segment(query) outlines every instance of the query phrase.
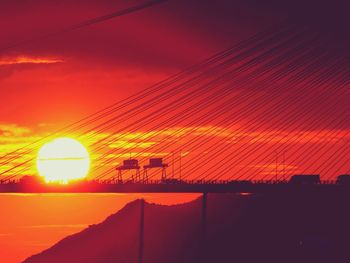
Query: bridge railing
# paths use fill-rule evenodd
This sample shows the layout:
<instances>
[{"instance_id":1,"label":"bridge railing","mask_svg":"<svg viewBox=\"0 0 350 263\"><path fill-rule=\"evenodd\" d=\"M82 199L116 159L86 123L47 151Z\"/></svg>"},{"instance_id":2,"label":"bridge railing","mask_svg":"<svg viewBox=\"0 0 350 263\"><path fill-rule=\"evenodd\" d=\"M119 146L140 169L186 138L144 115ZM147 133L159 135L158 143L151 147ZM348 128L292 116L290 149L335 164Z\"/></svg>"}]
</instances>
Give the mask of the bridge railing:
<instances>
[{"instance_id":1,"label":"bridge railing","mask_svg":"<svg viewBox=\"0 0 350 263\"><path fill-rule=\"evenodd\" d=\"M252 181L244 180L191 180L179 180L175 179L157 180L150 180L146 181L138 180L125 180L121 181L116 179L111 179L107 180L90 180L74 182L71 184L92 184L105 185L118 184L123 185L132 184L153 185L157 184L178 185L236 185L282 185L289 184L292 182L289 180L250 180ZM0 180L0 185L8 185L25 184L29 183L19 180ZM333 180L321 180L314 184L325 185L333 185L340 184L340 182ZM32 184L39 183L34 181L30 183ZM42 184L46 184L43 181Z\"/></svg>"}]
</instances>

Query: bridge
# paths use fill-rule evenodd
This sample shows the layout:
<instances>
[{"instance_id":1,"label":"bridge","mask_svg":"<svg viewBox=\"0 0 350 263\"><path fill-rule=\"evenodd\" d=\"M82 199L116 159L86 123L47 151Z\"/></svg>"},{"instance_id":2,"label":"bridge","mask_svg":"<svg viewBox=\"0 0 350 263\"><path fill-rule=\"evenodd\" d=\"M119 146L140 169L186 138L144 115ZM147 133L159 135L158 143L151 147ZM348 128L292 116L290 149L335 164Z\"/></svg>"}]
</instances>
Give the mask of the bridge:
<instances>
[{"instance_id":1,"label":"bridge","mask_svg":"<svg viewBox=\"0 0 350 263\"><path fill-rule=\"evenodd\" d=\"M273 181L275 180L266 181L182 181L174 179L169 179L157 181L149 181L145 182L131 181L122 182L114 180L102 181L83 181L66 184L48 184L33 180L34 181L26 180L0 183L0 193L227 193L250 194L280 194L303 193L303 192L331 194L332 193L346 193L350 194L350 175L340 175L336 181L320 181L318 175L294 175L290 181Z\"/></svg>"}]
</instances>

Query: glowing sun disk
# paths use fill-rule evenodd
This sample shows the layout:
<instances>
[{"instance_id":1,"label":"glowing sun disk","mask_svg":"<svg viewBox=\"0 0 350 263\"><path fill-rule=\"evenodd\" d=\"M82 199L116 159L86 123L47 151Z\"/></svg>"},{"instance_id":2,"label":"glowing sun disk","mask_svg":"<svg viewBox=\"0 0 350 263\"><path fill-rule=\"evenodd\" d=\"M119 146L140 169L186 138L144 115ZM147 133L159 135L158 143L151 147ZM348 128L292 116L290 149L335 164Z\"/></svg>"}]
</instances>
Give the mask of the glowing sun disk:
<instances>
[{"instance_id":1,"label":"glowing sun disk","mask_svg":"<svg viewBox=\"0 0 350 263\"><path fill-rule=\"evenodd\" d=\"M81 143L73 139L64 137L66 138L57 138L47 143L41 147L38 153L36 162L38 171L40 176L44 177L45 181L48 182L68 183L69 181L81 179L86 177L88 173L90 165L90 160L89 153Z\"/></svg>"}]
</instances>

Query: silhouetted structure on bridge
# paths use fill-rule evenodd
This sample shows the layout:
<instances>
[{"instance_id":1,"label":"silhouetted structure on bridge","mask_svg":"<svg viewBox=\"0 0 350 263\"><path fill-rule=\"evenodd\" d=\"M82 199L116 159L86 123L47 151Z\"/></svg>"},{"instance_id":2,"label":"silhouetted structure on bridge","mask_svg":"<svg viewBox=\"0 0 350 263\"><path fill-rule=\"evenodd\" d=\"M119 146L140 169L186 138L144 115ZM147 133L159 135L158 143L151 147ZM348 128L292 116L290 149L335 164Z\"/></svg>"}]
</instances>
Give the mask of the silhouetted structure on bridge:
<instances>
[{"instance_id":1,"label":"silhouetted structure on bridge","mask_svg":"<svg viewBox=\"0 0 350 263\"><path fill-rule=\"evenodd\" d=\"M122 173L122 171L129 170L135 171L135 175L132 175L132 180L135 180L133 179L140 181L141 177L140 176L140 167L138 161L139 160L133 159L123 160L123 165L117 167L116 169L118 173L118 177L117 178L118 182L123 182Z\"/></svg>"},{"instance_id":2,"label":"silhouetted structure on bridge","mask_svg":"<svg viewBox=\"0 0 350 263\"><path fill-rule=\"evenodd\" d=\"M143 166L144 170L144 179L147 183L148 181L148 169L160 168L161 170L161 179L162 181L166 181L166 169L168 166L168 164L163 163L163 159L161 158L153 158L149 159L149 164Z\"/></svg>"},{"instance_id":3,"label":"silhouetted structure on bridge","mask_svg":"<svg viewBox=\"0 0 350 263\"><path fill-rule=\"evenodd\" d=\"M150 159L149 160L149 164L143 166L143 175L141 179L141 175L139 161L136 159L132 159L124 160L122 165L116 167L117 173L117 182L122 183L126 181L123 179L122 172L125 171L136 171L134 172L136 173L131 175L131 180L127 180L127 182L140 182L147 183L148 181L148 170L151 169L161 169L161 182L165 182L167 178L166 175L166 169L169 165L164 163L162 158L152 158Z\"/></svg>"}]
</instances>

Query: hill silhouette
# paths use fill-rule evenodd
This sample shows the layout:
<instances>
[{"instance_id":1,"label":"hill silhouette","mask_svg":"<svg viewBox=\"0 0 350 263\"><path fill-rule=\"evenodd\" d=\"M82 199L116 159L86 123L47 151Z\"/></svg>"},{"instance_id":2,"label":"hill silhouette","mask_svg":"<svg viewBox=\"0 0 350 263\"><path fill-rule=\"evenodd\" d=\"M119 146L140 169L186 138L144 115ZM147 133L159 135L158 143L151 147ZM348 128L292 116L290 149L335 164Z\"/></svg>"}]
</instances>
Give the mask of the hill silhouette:
<instances>
[{"instance_id":1,"label":"hill silhouette","mask_svg":"<svg viewBox=\"0 0 350 263\"><path fill-rule=\"evenodd\" d=\"M269 195L263 196L255 195L211 194L207 198L206 243L202 242L202 226L201 222L202 204L201 198L185 204L169 206L145 203L144 232L144 263L225 262L349 262L350 256L348 252L350 236L349 225L350 219L347 202L350 198L341 195L329 197L314 193L309 195ZM138 262L140 215L140 209L141 199L130 203L117 213L110 216L100 224L93 225L78 233L65 238L50 248L25 260L24 263L54 263L58 262L93 263L97 262L101 263L118 262L129 263Z\"/></svg>"}]
</instances>

